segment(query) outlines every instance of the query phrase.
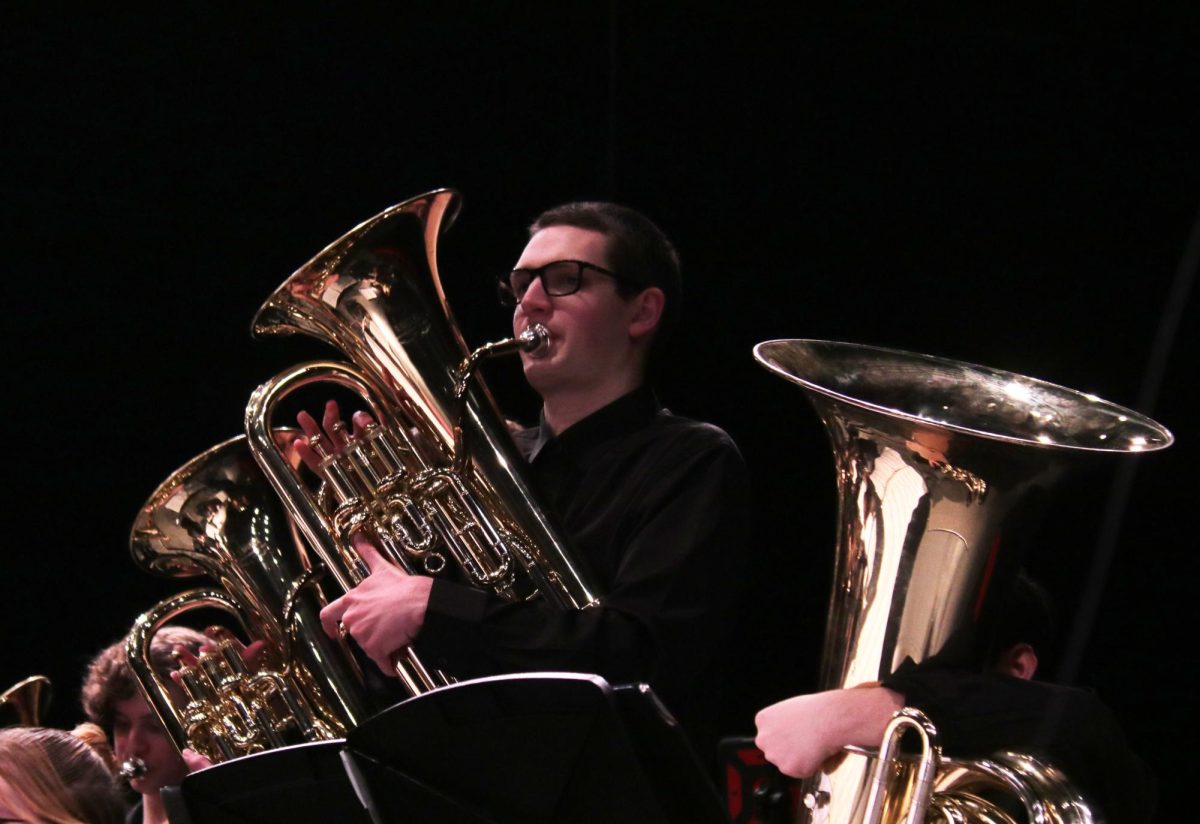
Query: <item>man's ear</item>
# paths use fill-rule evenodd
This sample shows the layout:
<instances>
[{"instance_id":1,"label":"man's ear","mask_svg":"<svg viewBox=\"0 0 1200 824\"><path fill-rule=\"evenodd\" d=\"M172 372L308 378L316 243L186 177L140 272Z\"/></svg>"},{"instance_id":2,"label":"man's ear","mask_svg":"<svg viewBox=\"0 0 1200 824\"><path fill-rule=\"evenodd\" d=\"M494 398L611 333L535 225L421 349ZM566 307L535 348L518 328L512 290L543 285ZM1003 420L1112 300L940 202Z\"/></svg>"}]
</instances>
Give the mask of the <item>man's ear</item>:
<instances>
[{"instance_id":1,"label":"man's ear","mask_svg":"<svg viewBox=\"0 0 1200 824\"><path fill-rule=\"evenodd\" d=\"M998 658L995 665L995 671L1026 680L1032 679L1037 670L1038 658L1035 649L1028 643L1017 643L1003 652Z\"/></svg>"},{"instance_id":2,"label":"man's ear","mask_svg":"<svg viewBox=\"0 0 1200 824\"><path fill-rule=\"evenodd\" d=\"M630 337L635 340L644 338L651 334L658 326L661 319L665 304L665 294L659 287L648 287L629 300L632 307L628 327Z\"/></svg>"}]
</instances>

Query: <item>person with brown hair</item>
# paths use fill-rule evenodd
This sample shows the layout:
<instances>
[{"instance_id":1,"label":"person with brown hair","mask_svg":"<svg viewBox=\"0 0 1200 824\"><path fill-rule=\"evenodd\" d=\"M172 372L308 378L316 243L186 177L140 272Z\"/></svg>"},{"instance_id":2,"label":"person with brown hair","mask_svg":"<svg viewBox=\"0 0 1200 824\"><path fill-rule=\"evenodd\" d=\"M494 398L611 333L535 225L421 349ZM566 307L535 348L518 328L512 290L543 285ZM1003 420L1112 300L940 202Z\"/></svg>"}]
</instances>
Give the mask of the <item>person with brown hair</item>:
<instances>
[{"instance_id":1,"label":"person with brown hair","mask_svg":"<svg viewBox=\"0 0 1200 824\"><path fill-rule=\"evenodd\" d=\"M722 686L748 565L749 481L741 454L727 433L715 426L673 414L661 404L653 388L653 365L680 313L683 288L678 254L665 234L642 213L612 202L576 202L549 209L532 222L527 243L515 264L495 279L499 299L511 312L515 336L541 325L549 335L545 345L520 356L525 379L543 403L539 422L513 434L539 502L560 525L603 597L596 607L563 613L538 600L516 604L450 579L410 575L384 561L362 531L352 539L372 574L322 611L322 624L332 636L346 631L387 674L391 655L414 640L436 666L461 678L545 670L595 673L614 683L649 682L709 760L723 711ZM322 466L308 443L319 435L339 449L348 438L336 403L329 403L320 422L305 412L298 417L305 436L296 447L311 470ZM371 420L362 411L350 417L356 436Z\"/></svg>"},{"instance_id":2,"label":"person with brown hair","mask_svg":"<svg viewBox=\"0 0 1200 824\"><path fill-rule=\"evenodd\" d=\"M179 752L155 713L140 691L135 677L127 662L125 643L123 638L104 650L90 663L82 689L81 700L85 714L110 737L117 761L136 759L144 764L144 772L130 780L131 788L142 795L142 802L131 811L130 821L146 824L161 824L167 820L159 792L165 786L179 784L191 768ZM194 656L209 639L204 634L188 628L168 625L158 630L150 646L151 663L165 683L171 684L170 673L177 669L176 650L181 648Z\"/></svg>"},{"instance_id":3,"label":"person with brown hair","mask_svg":"<svg viewBox=\"0 0 1200 824\"><path fill-rule=\"evenodd\" d=\"M101 731L92 724L84 724L73 733L55 729L38 727L15 727L0 729L0 820L56 824L120 824L124 819L125 807L111 768L111 757Z\"/></svg>"}]
</instances>

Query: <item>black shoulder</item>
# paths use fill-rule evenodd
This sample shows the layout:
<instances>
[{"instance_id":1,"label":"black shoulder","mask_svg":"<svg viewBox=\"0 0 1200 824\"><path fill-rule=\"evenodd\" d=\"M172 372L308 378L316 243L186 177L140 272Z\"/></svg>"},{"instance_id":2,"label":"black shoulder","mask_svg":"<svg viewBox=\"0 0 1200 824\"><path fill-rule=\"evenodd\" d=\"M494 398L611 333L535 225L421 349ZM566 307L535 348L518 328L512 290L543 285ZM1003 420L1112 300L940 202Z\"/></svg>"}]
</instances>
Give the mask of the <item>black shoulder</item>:
<instances>
[{"instance_id":1,"label":"black shoulder","mask_svg":"<svg viewBox=\"0 0 1200 824\"><path fill-rule=\"evenodd\" d=\"M678 416L664 410L656 417L653 425L648 429L651 437L668 444L674 449L700 453L723 453L741 462L742 458L740 451L732 438L727 432L717 425Z\"/></svg>"}]
</instances>

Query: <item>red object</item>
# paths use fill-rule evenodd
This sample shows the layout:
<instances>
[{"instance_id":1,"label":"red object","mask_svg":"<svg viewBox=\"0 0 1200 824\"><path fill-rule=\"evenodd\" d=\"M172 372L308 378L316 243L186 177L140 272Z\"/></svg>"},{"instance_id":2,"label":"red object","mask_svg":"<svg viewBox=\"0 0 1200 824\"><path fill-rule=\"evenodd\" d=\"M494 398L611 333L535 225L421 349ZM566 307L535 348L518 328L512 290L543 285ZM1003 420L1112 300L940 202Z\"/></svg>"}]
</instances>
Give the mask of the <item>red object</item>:
<instances>
[{"instance_id":1,"label":"red object","mask_svg":"<svg viewBox=\"0 0 1200 824\"><path fill-rule=\"evenodd\" d=\"M793 821L798 807L800 786L798 782L781 774L764 756L749 737L723 738L719 745L719 754L724 773L726 810L733 824L772 824L777 821Z\"/></svg>"}]
</instances>

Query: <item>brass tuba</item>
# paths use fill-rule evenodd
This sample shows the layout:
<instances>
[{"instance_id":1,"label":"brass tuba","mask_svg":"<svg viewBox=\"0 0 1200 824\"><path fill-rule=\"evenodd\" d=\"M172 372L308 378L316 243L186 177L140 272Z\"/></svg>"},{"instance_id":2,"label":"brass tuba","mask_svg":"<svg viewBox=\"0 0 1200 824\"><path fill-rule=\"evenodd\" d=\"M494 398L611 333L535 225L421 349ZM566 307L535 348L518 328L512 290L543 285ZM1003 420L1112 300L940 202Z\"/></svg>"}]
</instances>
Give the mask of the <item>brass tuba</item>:
<instances>
[{"instance_id":1,"label":"brass tuba","mask_svg":"<svg viewBox=\"0 0 1200 824\"><path fill-rule=\"evenodd\" d=\"M1174 439L1166 429L1144 416L1089 395L1016 374L935 357L853 344L810 340L776 340L757 344L754 357L767 368L804 389L825 425L833 446L838 488L838 539L819 689L846 688L882 680L908 658L919 663L933 655L965 663L974 657L980 634L1021 555L1052 485L1082 455L1143 453L1168 447ZM803 787L804 821L850 824L928 820L974 822L1013 821L987 798L998 791L1023 809L1031 822L1091 822L1089 806L1057 770L1026 755L1005 752L983 761L964 762L940 756L934 727L922 715L908 709L894 719L879 753L850 749L836 767L810 778ZM923 742L923 759L895 758L896 736L912 729Z\"/></svg>"},{"instance_id":2,"label":"brass tuba","mask_svg":"<svg viewBox=\"0 0 1200 824\"><path fill-rule=\"evenodd\" d=\"M306 333L339 348L354 364L322 361L293 367L256 389L244 415L246 435L196 459L166 483L199 512L179 529L175 512L164 516L169 527L186 540L166 551L160 541L150 553L133 550L144 567L189 575L201 571L221 582L221 589L196 592L181 605L169 598L140 619L130 640L130 659L145 670L150 639L158 626L196 603L239 612L250 636L264 638L280 655L264 672L241 672L237 649L226 649L215 662L206 657L183 677L192 709L172 710L150 696L180 745L191 739L187 729L230 730L252 741L236 747L233 756L278 744L247 732L245 719L260 715L268 728L280 727L308 741L341 734L373 710L362 695L361 673L344 647L325 637L316 616L327 595L352 588L367 572L351 545L350 536L365 529L389 559L413 574L452 574L513 601L541 597L563 609L581 609L597 603L597 594L545 513L538 508L522 471L523 462L477 370L484 359L545 346L545 328L468 352L447 305L437 273L436 243L457 210L457 194L442 189L406 201L358 225L294 273L261 307L251 327L256 336ZM289 434L272 423L279 402L297 389L316 383L332 383L360 395L376 422L346 446L313 442L310 446L322 456L322 487L316 491L299 472ZM449 683L450 677L425 664L413 649L395 655L396 673L413 696ZM138 523L164 518L155 499L173 499L161 490L146 507ZM225 703L234 715L204 710ZM197 675L197 696L192 697L188 678ZM268 484L279 497L264 496Z\"/></svg>"}]
</instances>

